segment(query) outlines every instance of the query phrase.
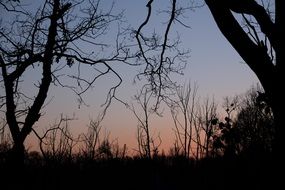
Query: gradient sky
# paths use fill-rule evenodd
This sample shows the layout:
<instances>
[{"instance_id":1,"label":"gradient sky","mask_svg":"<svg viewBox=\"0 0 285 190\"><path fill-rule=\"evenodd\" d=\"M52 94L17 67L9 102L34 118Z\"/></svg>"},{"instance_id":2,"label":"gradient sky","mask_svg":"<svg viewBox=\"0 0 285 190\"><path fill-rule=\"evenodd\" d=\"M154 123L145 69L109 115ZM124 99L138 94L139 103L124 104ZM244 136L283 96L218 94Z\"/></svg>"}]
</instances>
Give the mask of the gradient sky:
<instances>
[{"instance_id":1,"label":"gradient sky","mask_svg":"<svg viewBox=\"0 0 285 190\"><path fill-rule=\"evenodd\" d=\"M218 103L222 103L224 96L232 96L243 93L258 81L253 73L222 35L218 29L206 5L201 8L198 8L193 11L190 10L184 15L188 17L183 19L184 23L192 27L191 29L176 25L172 28L172 32L179 32L183 43L183 48L191 50L189 62L183 76L177 76L173 79L182 84L190 80L199 84L198 93L200 97L213 96ZM98 81L97 86L84 95L86 103L90 106L82 106L79 108L76 99L77 97L68 90L57 87L52 87L49 93L48 100L52 100L44 110L45 114L36 125L37 131L43 131L48 125L53 123L62 114L72 117L74 115L78 119L70 123L70 127L75 134L86 132L86 126L89 122L90 117L96 119L97 115L103 108L99 106L105 101L106 92L112 83L111 78L105 77ZM111 135L111 139L118 139L120 144L127 144L131 153L136 146L136 131L137 121L130 111L126 109L124 105L114 101L108 111L102 124L103 130L110 131ZM145 18L147 11L146 6L147 0L116 0L114 11L125 10L125 19L133 28L137 28ZM163 118L153 116L151 120L151 127L153 132L160 133L162 140L162 148L167 150L169 145L173 143L172 127L173 122L169 116L169 111L165 109ZM132 81L137 69L124 65L116 66L124 81L117 93L118 97L126 102L131 102L131 96L135 95L137 90L137 86L133 85ZM153 8L157 10L170 6L167 0L155 0ZM160 18L154 11L152 23L148 26L150 31L153 31L152 27L160 23ZM112 1L110 0L103 0L101 4L103 8L109 7ZM29 147L33 146L33 135L31 135L25 144ZM182 5L187 5L188 0L177 0ZM26 77L33 81L34 74Z\"/></svg>"}]
</instances>

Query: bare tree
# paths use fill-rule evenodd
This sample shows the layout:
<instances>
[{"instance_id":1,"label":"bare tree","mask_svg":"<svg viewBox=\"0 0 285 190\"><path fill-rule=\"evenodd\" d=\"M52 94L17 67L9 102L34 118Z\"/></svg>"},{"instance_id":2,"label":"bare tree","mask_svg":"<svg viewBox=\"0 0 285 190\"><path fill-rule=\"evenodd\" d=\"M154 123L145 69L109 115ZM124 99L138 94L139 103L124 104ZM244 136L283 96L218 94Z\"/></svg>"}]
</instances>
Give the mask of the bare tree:
<instances>
[{"instance_id":1,"label":"bare tree","mask_svg":"<svg viewBox=\"0 0 285 190\"><path fill-rule=\"evenodd\" d=\"M138 80L139 78L140 80L143 75L147 81L144 87L150 91L152 91L157 98L156 108L158 108L160 101L166 99L168 96L169 90L172 91L175 85L172 81L170 77L170 73L175 73L182 74L184 68L186 64L189 52L188 50L186 51L180 49L179 46L181 43L179 35L172 41L169 39L171 35L171 26L177 23L181 24L184 26L189 27L179 20L180 18L188 8L178 7L175 0L171 0L171 10L165 10L160 13L165 13L169 15L169 19L164 30L159 29L162 33L154 32L150 35L143 34L143 30L148 27L147 26L153 13L153 8L152 8L154 0L149 0L146 6L148 9L147 16L143 22L135 32L135 37L138 44L138 50L136 54L136 60L137 64L145 64L144 71L137 75Z\"/></svg>"},{"instance_id":2,"label":"bare tree","mask_svg":"<svg viewBox=\"0 0 285 190\"><path fill-rule=\"evenodd\" d=\"M72 160L73 152L73 148L75 147L79 140L79 138L75 139L71 133L69 127L69 122L75 119L73 118L63 117L63 115L61 115L59 121L55 121L54 125L53 123L41 136L35 129L32 129L39 141L39 147L42 154L46 161L53 160L58 162L63 161Z\"/></svg>"},{"instance_id":3,"label":"bare tree","mask_svg":"<svg viewBox=\"0 0 285 190\"><path fill-rule=\"evenodd\" d=\"M203 149L202 155L206 157L209 157L209 153L212 149L213 136L215 133L215 126L217 122L217 105L216 105L214 100L210 101L209 98L206 98L206 99L202 106L200 106L199 113L199 120L203 133L204 134L200 134L205 138L202 140L203 144Z\"/></svg>"},{"instance_id":4,"label":"bare tree","mask_svg":"<svg viewBox=\"0 0 285 190\"><path fill-rule=\"evenodd\" d=\"M24 141L32 130L34 125L42 115L41 109L46 101L51 84L58 85L70 89L78 95L80 103L83 103L82 94L92 87L97 79L107 74L113 74L117 80L115 84L109 91L106 101L107 107L115 96L116 89L121 84L122 80L118 73L110 66L110 62L117 61L129 64L126 59L129 55L128 50L121 39L124 32L119 29L113 45L101 42L108 33L108 28L121 20L122 14L114 15L112 13L113 5L108 11L103 11L100 7L100 0L96 1L76 1L46 0L39 4L38 9L18 1L1 1L0 6L9 19L1 18L0 43L0 68L1 66L0 84L4 91L1 91L0 97L1 109L6 115L7 123L13 139L13 154L14 162L19 163L23 163L24 153ZM27 92L23 89L26 74L42 77L34 85L37 89ZM86 64L95 71L92 79L84 75L82 69ZM68 75L63 72L70 68L75 70L74 74ZM113 48L109 55L106 54L108 46ZM69 80L62 80L65 75ZM78 85L71 84L73 80Z\"/></svg>"},{"instance_id":5,"label":"bare tree","mask_svg":"<svg viewBox=\"0 0 285 190\"><path fill-rule=\"evenodd\" d=\"M110 131L105 131L104 137L100 136L98 141L98 145L96 148L96 159L113 159L124 158L126 154L127 148L125 144L122 148L121 148L119 144L118 139L114 139L114 140L110 138Z\"/></svg>"},{"instance_id":6,"label":"bare tree","mask_svg":"<svg viewBox=\"0 0 285 190\"><path fill-rule=\"evenodd\" d=\"M138 106L139 104L139 110L141 109L142 114L140 116L140 111L136 110L134 106L135 105L129 106L129 108L132 112L138 121L137 132L138 151L140 155L140 156L150 158L154 155L158 153L158 149L161 143L161 139L159 135L156 138L150 131L151 127L150 126L150 116L157 113L155 109L154 102L152 101L154 97L153 91L150 91L150 92L146 89L142 89L142 91L138 94L140 95L135 96L135 101L136 99Z\"/></svg>"},{"instance_id":7,"label":"bare tree","mask_svg":"<svg viewBox=\"0 0 285 190\"><path fill-rule=\"evenodd\" d=\"M82 156L85 161L87 160L104 159L119 158L123 158L126 156L127 152L127 146L120 147L118 140L119 139L113 139L115 140L110 139L110 132L105 132L104 136L102 138L102 132L101 117L99 114L99 117L95 120L91 119L89 124L87 133L84 133L80 135L79 140L80 147L79 152L80 156Z\"/></svg>"},{"instance_id":8,"label":"bare tree","mask_svg":"<svg viewBox=\"0 0 285 190\"><path fill-rule=\"evenodd\" d=\"M168 104L171 110L172 119L173 119L175 128L174 129L176 139L175 142L173 151L182 153L184 157L188 158L192 157L198 160L201 158L210 156L212 149L213 135L214 137L216 131L215 126L218 120L217 117L217 106L214 100L210 101L207 97L204 102L201 104L199 99L197 97L197 84L194 83L194 85L192 88L190 83L181 87L177 88L175 98Z\"/></svg>"},{"instance_id":9,"label":"bare tree","mask_svg":"<svg viewBox=\"0 0 285 190\"><path fill-rule=\"evenodd\" d=\"M175 142L175 149L182 149L182 153L186 158L190 158L191 151L193 140L192 141L193 136L193 132L195 132L193 128L194 126L194 120L196 119L197 103L197 88L196 82L192 88L190 81L188 84L181 87L177 87L176 90L176 94L177 100L173 100L168 104L171 110L171 115L174 122L174 126L175 126L174 130L176 139Z\"/></svg>"},{"instance_id":10,"label":"bare tree","mask_svg":"<svg viewBox=\"0 0 285 190\"><path fill-rule=\"evenodd\" d=\"M217 106L214 100L210 101L208 97L201 105L200 101L196 100L196 98L192 98L193 104L194 102L194 107L190 107L189 112L191 117L188 116L188 121L190 125L189 129L191 129L191 141L189 147L189 155L194 157L197 160L201 159L199 158L209 157L213 147L212 146L214 136L216 132L216 128L214 127L218 121L217 116Z\"/></svg>"},{"instance_id":11,"label":"bare tree","mask_svg":"<svg viewBox=\"0 0 285 190\"><path fill-rule=\"evenodd\" d=\"M82 138L83 146L80 150L81 150L81 154L83 154L84 158L91 159L91 160L95 158L96 156L96 151L99 145L100 138L100 134L102 126L100 124L100 120L90 120L90 122L88 126L88 130L86 134L82 134L83 140Z\"/></svg>"}]
</instances>

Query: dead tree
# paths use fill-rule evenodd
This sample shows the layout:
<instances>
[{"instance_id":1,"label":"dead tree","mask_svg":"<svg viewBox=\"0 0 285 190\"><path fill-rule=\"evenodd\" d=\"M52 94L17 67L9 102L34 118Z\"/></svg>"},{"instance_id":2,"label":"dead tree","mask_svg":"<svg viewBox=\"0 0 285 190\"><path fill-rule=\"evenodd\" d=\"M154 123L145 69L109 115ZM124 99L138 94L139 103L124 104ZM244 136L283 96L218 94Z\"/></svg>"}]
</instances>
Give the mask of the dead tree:
<instances>
[{"instance_id":1,"label":"dead tree","mask_svg":"<svg viewBox=\"0 0 285 190\"><path fill-rule=\"evenodd\" d=\"M129 64L126 60L129 55L129 51L121 37L125 33L119 29L114 41L114 46L101 41L108 33L108 29L111 25L119 22L122 18L122 14L116 15L112 14L113 5L109 10L105 11L100 8L100 0L96 1L74 1L46 0L39 4L38 9L26 5L21 1L1 1L0 6L8 17L1 20L0 41L0 61L1 73L0 77L1 89L0 99L1 105L0 109L6 114L7 123L13 139L13 147L11 159L13 163L23 163L24 157L24 141L32 130L34 125L43 114L42 109L47 99L49 90L51 85L57 85L71 90L78 96L80 103L83 103L82 94L92 87L97 79L107 74L113 74L115 82L113 87L110 88L106 101L107 107L115 96L116 90L122 81L118 73L111 67L110 62L119 62ZM25 75L30 75L41 77L34 85L35 89L28 92L23 89L25 81ZM82 68L89 66L94 72L93 77L84 76ZM74 70L74 74L69 75L65 73L69 68ZM113 47L109 55L105 54L107 47Z\"/></svg>"}]
</instances>

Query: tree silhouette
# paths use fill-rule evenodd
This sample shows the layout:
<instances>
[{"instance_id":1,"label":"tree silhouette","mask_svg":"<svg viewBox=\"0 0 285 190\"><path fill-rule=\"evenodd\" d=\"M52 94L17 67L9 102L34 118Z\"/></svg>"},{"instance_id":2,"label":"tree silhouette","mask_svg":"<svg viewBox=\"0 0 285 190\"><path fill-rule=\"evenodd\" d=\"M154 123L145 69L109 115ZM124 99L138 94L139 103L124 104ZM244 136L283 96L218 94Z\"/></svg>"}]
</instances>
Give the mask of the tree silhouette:
<instances>
[{"instance_id":1,"label":"tree silhouette","mask_svg":"<svg viewBox=\"0 0 285 190\"><path fill-rule=\"evenodd\" d=\"M258 2L253 0L234 0L230 1L224 0L205 0L220 30L227 39L256 75L260 81L265 91L265 95L274 115L276 137L274 149L281 161L283 157L282 150L284 150L284 140L282 140L284 133L283 119L284 115L284 100L283 93L280 93L281 84L284 79L285 68L284 65L285 58L284 49L285 42L283 36L285 32L285 14L284 12L285 2L281 0L274 0L275 11L274 9L275 14L272 14L271 4L267 4L262 1ZM239 20L234 15L234 13L242 16L246 28L239 24Z\"/></svg>"},{"instance_id":2,"label":"tree silhouette","mask_svg":"<svg viewBox=\"0 0 285 190\"><path fill-rule=\"evenodd\" d=\"M98 147L100 139L100 135L102 126L101 127L100 119L96 120L90 120L90 122L88 126L88 130L86 134L82 134L83 138L83 146L81 149L81 154L86 158L84 159L89 159L91 160L95 158L96 156L96 150Z\"/></svg>"},{"instance_id":3,"label":"tree silhouette","mask_svg":"<svg viewBox=\"0 0 285 190\"><path fill-rule=\"evenodd\" d=\"M190 81L189 84L181 86L182 87L177 87L175 92L176 98L171 101L168 105L171 111L171 115L174 123L175 140L174 149L179 150L177 153L181 152L185 158L190 158L191 152L191 148L193 148L194 124L196 117L195 117L197 110L197 91L198 87L196 82L192 88ZM196 134L197 137L200 134Z\"/></svg>"},{"instance_id":4,"label":"tree silhouette","mask_svg":"<svg viewBox=\"0 0 285 190\"><path fill-rule=\"evenodd\" d=\"M13 142L12 158L19 163L23 161L25 148L24 141L32 130L34 125L43 114L42 109L45 105L50 87L54 85L69 89L78 95L79 104L85 104L81 95L94 86L95 81L108 74L112 74L115 81L113 86L109 89L105 104L107 108L115 97L116 90L123 80L109 62L119 62L134 66L146 65L144 69L136 76L139 80L144 76L147 83L144 87L157 95L157 105L164 97L163 91L170 89L173 85L169 75L173 73L181 73L186 63L189 51L181 51L178 47L180 43L179 37L173 41L169 40L171 26L175 21L179 22L178 17L186 10L182 8L176 9L176 0L172 1L172 11L163 11L170 15L170 20L165 29L165 33L162 37L156 33L149 37L143 34L143 30L146 26L151 15L151 5L153 0L148 1L148 14L144 22L135 30L124 29L118 24L118 31L113 40L109 37L108 32L112 23L122 23L122 13L114 15L112 5L108 11L100 10L100 0L88 1L76 1L46 0L36 8L25 4L21 1L0 1L0 5L5 14L10 15L1 20L0 43L1 88L5 89L0 95L0 108L6 115L6 121L12 136ZM27 74L41 77L34 85L35 90L24 89ZM83 74L85 66L90 66L94 71L94 75L88 76ZM125 36L131 32L135 45L132 40L128 46L125 41L131 39ZM68 75L67 69L71 69L72 73ZM105 116L105 110L101 116Z\"/></svg>"},{"instance_id":5,"label":"tree silhouette","mask_svg":"<svg viewBox=\"0 0 285 190\"><path fill-rule=\"evenodd\" d=\"M173 73L182 74L187 62L187 58L189 57L189 50L182 50L179 46L181 42L179 35L172 40L170 40L171 32L171 27L176 23L182 24L182 25L188 27L179 20L183 15L186 9L190 9L188 8L180 7L176 4L176 0L172 0L170 10L166 10L160 11L169 15L169 20L168 20L165 28L159 28L160 32L154 31L151 35L147 35L144 31L148 27L151 17L153 17L153 4L154 0L148 0L147 6L147 15L143 22L139 25L138 29L134 31L136 40L138 45L138 50L136 54L136 60L138 64L145 64L145 69L137 76L140 80L142 74L146 78L146 83L143 88L149 89L147 91L152 91L157 98L156 108L158 108L160 102L168 98L169 92L170 94L176 84L171 80L170 75Z\"/></svg>"},{"instance_id":6,"label":"tree silhouette","mask_svg":"<svg viewBox=\"0 0 285 190\"><path fill-rule=\"evenodd\" d=\"M256 156L262 153L268 153L272 151L272 146L274 138L274 134L273 119L271 108L261 99L263 94L261 90L256 87L247 92L244 97L240 101L237 115L233 123L233 126L236 130L235 140L239 147L243 153L256 154Z\"/></svg>"},{"instance_id":7,"label":"tree silhouette","mask_svg":"<svg viewBox=\"0 0 285 190\"><path fill-rule=\"evenodd\" d=\"M111 73L118 79L116 83L109 91L106 103L109 104L122 80L116 71L112 69L109 63L113 61L125 62L128 52L125 48L124 42L120 40L123 32L118 30L117 36L114 40L114 48L109 55L101 53L108 47L108 44L102 43L100 38L105 36L111 24L121 20L122 14L115 15L111 13L112 7L107 11L100 10L100 1L79 2L75 1L46 0L41 4L37 10L32 9L26 5L21 1L0 1L0 5L2 9L8 16L2 19L0 34L0 61L1 73L0 77L1 88L6 89L0 93L0 108L6 115L6 120L13 139L13 147L11 155L11 159L15 163L23 163L24 157L24 142L26 138L32 130L34 125L42 115L41 111L47 98L51 84L57 85L71 89L78 96L81 103L83 102L81 95L86 91L93 86L94 82L103 75ZM26 74L36 76L41 75L41 80L35 85L38 90L34 92L27 92L21 88ZM81 69L84 65L88 65L94 69L93 79L81 73ZM75 74L69 75L61 73L76 64L78 65ZM67 83L62 80L63 75L67 75L69 82ZM77 86L71 84L70 81L74 81Z\"/></svg>"},{"instance_id":8,"label":"tree silhouette","mask_svg":"<svg viewBox=\"0 0 285 190\"><path fill-rule=\"evenodd\" d=\"M69 121L71 121L75 119L73 118L63 117L61 114L59 121L49 126L49 128L45 130L44 134L41 136L37 133L35 129L32 129L39 141L39 146L41 153L43 157L46 161L51 160L57 161L64 160L71 160L73 151L73 149L76 145L78 143L78 139L75 139L71 133L69 127Z\"/></svg>"},{"instance_id":9,"label":"tree silhouette","mask_svg":"<svg viewBox=\"0 0 285 190\"><path fill-rule=\"evenodd\" d=\"M218 121L217 116L217 105L213 99L206 98L202 103L199 100L197 93L198 88L196 82L192 87L190 82L189 84L181 86L177 88L173 98L171 98L171 101L167 103L170 109L173 122L174 122L174 129L175 139L174 146L171 154L177 155L181 155L188 159L191 158L199 159L211 156L213 151L213 138L216 134L216 129L215 127Z\"/></svg>"},{"instance_id":10,"label":"tree silhouette","mask_svg":"<svg viewBox=\"0 0 285 190\"><path fill-rule=\"evenodd\" d=\"M241 129L234 125L236 117L239 100L238 96L236 96L232 98L226 97L224 101L224 107L226 114L225 118L223 120L215 122L216 127L218 131L214 138L213 137L214 154L217 155L223 154L222 155L228 158L232 158L240 153L240 147L239 145L241 133L243 133ZM248 134L246 134L246 139L248 136ZM249 126L244 126L244 128L245 128ZM251 115L248 116L251 117Z\"/></svg>"},{"instance_id":11,"label":"tree silhouette","mask_svg":"<svg viewBox=\"0 0 285 190\"><path fill-rule=\"evenodd\" d=\"M273 114L271 108L262 99L263 93L259 86L257 86L252 88L244 94L233 98L226 97L224 105L226 114L225 119L216 121L216 128L218 129L218 133L216 134L213 142L215 154L222 155L230 157L242 155L250 159L254 157L263 156L268 153L272 152L272 147L275 135L273 118Z\"/></svg>"},{"instance_id":12,"label":"tree silhouette","mask_svg":"<svg viewBox=\"0 0 285 190\"><path fill-rule=\"evenodd\" d=\"M137 134L138 152L141 157L147 158L149 159L154 157L158 153L158 149L161 144L161 139L159 134L155 136L156 135L151 132L151 116L157 113L155 109L156 109L153 102L153 98L155 98L156 97L152 91L148 91L146 88L141 90L142 91L137 94L139 95L134 96L134 99L138 105L136 109L133 104L130 106L128 106L131 111L137 120L138 121L137 128Z\"/></svg>"}]
</instances>

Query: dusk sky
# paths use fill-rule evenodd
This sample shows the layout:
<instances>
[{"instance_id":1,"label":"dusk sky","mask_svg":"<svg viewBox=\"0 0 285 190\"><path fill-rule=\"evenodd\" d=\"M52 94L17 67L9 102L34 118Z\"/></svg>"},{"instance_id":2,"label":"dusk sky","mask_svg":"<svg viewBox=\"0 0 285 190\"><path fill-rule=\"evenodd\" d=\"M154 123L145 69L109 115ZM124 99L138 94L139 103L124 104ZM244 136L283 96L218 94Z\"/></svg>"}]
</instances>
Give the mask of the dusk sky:
<instances>
[{"instance_id":1,"label":"dusk sky","mask_svg":"<svg viewBox=\"0 0 285 190\"><path fill-rule=\"evenodd\" d=\"M187 28L183 27L177 23L171 28L171 32L180 34L182 42L181 47L190 50L190 56L183 76L174 75L173 80L181 84L186 83L189 81L198 83L198 96L202 97L214 97L217 103L221 104L224 97L237 95L245 92L252 86L259 82L254 74L226 40L217 27L213 19L207 6L203 6L194 10L189 10L185 13L185 17L181 20L192 28ZM95 87L83 95L85 101L88 106L81 105L79 109L76 95L68 89L52 86L47 101L52 100L43 110L44 114L36 124L35 129L40 132L45 130L49 125L54 123L59 118L61 114L71 117L74 115L77 120L71 121L70 126L75 135L85 131L90 119L96 119L98 114L104 109L100 106L105 102L106 94L113 82L111 77L105 76L96 83ZM103 135L105 130L110 132L110 139L117 139L121 145L127 144L130 154L136 147L136 133L137 121L130 110L127 110L123 104L115 100L109 108L105 117L102 123ZM126 24L135 29L142 23L145 18L147 12L146 5L148 0L115 0L114 12L118 12L124 9ZM167 151L169 146L173 144L173 122L169 115L169 110L165 107L163 113L163 117L152 115L150 123L150 127L153 133L160 134L162 141L161 147ZM114 64L114 66L121 75L123 79L123 84L118 88L117 97L130 104L132 103L132 97L138 90L138 85L133 84L132 82L139 69L131 66ZM166 27L161 23L167 21L167 17L158 15L157 11L162 10L170 6L169 0L155 0L153 9L152 22L146 26L150 31L154 31L153 26L160 27ZM101 7L104 9L109 8L111 4L112 0L101 0ZM34 146L32 142L33 134L27 140L27 147ZM179 5L187 5L188 0L178 0ZM34 80L35 74L26 76L30 81ZM114 31L109 31L110 35L114 35ZM27 86L25 90L30 90ZM91 74L88 70L87 73Z\"/></svg>"}]
</instances>

